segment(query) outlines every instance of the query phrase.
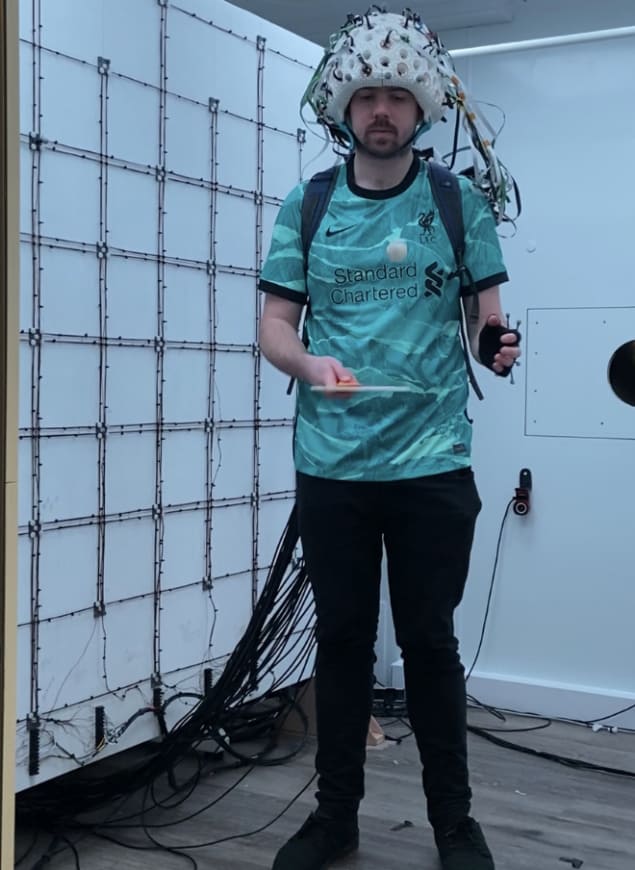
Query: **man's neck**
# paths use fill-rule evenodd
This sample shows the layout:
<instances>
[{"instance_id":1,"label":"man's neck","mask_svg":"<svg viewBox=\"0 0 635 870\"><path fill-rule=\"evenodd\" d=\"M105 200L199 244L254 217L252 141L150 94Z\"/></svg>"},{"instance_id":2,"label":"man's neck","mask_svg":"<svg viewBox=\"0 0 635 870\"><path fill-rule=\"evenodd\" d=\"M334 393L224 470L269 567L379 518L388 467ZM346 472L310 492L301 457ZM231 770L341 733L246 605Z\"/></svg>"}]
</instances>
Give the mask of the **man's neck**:
<instances>
[{"instance_id":1,"label":"man's neck","mask_svg":"<svg viewBox=\"0 0 635 870\"><path fill-rule=\"evenodd\" d=\"M402 182L410 169L413 159L413 152L410 147L392 157L385 159L375 157L362 150L355 150L353 166L355 182L361 188L371 190L387 190L397 186Z\"/></svg>"}]
</instances>

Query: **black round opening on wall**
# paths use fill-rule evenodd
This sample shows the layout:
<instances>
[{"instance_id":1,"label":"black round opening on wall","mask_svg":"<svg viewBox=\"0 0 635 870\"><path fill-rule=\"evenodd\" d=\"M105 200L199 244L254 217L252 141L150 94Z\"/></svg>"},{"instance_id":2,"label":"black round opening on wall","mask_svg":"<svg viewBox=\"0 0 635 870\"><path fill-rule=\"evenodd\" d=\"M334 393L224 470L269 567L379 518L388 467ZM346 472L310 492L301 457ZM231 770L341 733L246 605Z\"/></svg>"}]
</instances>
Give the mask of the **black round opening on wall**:
<instances>
[{"instance_id":1,"label":"black round opening on wall","mask_svg":"<svg viewBox=\"0 0 635 870\"><path fill-rule=\"evenodd\" d=\"M609 363L608 370L608 380L616 396L626 403L635 406L635 339L620 346L614 353Z\"/></svg>"}]
</instances>

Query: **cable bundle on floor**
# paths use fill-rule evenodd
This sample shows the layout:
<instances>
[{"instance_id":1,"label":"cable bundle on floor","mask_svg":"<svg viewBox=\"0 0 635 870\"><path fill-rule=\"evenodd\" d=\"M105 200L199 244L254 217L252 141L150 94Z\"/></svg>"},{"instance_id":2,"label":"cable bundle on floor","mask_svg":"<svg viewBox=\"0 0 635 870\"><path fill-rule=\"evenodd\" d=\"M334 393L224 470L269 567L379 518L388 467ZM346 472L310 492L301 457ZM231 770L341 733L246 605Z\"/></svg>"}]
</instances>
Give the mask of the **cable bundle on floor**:
<instances>
[{"instance_id":1,"label":"cable bundle on floor","mask_svg":"<svg viewBox=\"0 0 635 870\"><path fill-rule=\"evenodd\" d=\"M292 676L295 684L309 677L314 638L312 625L313 601L304 561L295 555L299 537L294 506L277 548L268 576L247 628L231 655L219 679L190 711L170 730L162 728L162 738L150 756L133 766L97 777L88 770L51 780L17 796L17 816L19 821L57 829L66 825L75 826L79 818L103 806L141 790L151 788L165 774L173 791L182 791L185 786L176 782L175 767L186 758L192 758L201 744L210 739L233 756L239 764L276 764L288 759L290 754L272 758L282 720L297 706L293 690L283 690ZM234 744L246 739L265 739L265 748L258 753L242 754ZM164 723L166 707L180 696L175 695L165 701L157 715Z\"/></svg>"}]
</instances>

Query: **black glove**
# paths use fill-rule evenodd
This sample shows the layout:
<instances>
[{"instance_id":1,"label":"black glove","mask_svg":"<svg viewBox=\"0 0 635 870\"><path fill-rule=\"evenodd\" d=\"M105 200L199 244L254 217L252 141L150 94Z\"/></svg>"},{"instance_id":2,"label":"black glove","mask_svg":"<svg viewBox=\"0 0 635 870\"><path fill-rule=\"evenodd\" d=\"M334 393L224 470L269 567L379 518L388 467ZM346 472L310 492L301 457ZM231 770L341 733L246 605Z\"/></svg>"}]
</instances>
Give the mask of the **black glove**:
<instances>
[{"instance_id":1,"label":"black glove","mask_svg":"<svg viewBox=\"0 0 635 870\"><path fill-rule=\"evenodd\" d=\"M486 324L482 329L479 335L479 341L478 348L479 358L482 364L493 371L494 356L499 353L503 347L514 347L519 345L521 339L521 335L519 331L502 325L496 326ZM502 344L501 337L506 334L511 334L515 336L515 341L510 343ZM504 367L503 372L494 372L497 376L505 377L509 376L513 367Z\"/></svg>"}]
</instances>

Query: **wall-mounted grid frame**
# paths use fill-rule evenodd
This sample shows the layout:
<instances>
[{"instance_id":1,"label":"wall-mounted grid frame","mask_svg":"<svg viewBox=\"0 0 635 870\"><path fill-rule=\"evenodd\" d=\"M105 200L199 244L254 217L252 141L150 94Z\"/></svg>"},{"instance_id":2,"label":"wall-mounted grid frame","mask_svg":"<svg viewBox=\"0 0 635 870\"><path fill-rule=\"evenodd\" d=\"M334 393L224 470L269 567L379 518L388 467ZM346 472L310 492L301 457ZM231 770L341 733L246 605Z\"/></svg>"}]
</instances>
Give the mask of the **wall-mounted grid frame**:
<instances>
[{"instance_id":1,"label":"wall-mounted grid frame","mask_svg":"<svg viewBox=\"0 0 635 870\"><path fill-rule=\"evenodd\" d=\"M268 68L277 63L300 95L309 67L268 46L265 36L247 37L175 4L146 0L134 7L110 3L109 16L131 16L129 30L144 25L147 45L142 59L105 36L100 53L85 57L90 41L63 28L72 6L87 29L92 13L81 16L75 0L56 5L34 0L21 39L23 69L29 69L28 90L23 88L21 141L23 160L21 365L24 379L19 434L22 478L20 525L21 583L19 630L21 670L18 700L18 765L26 785L96 757L106 745L95 746L93 713L105 723L105 734L123 737L117 722L135 717L141 695L150 714L176 688L197 686L220 672L251 613L295 494L290 450L294 401L285 395L285 380L259 359L257 277L282 195L299 179L307 141L292 121L286 128L267 121ZM229 89L222 79L206 78L207 93L188 75L186 50L211 65L212 50L240 59L244 73ZM71 83L77 101L76 114L63 118L55 101ZM141 739L158 726L150 715ZM91 727L74 724L82 709ZM55 646L63 634L69 648ZM267 172L276 161L284 171ZM266 178L277 179L273 193Z\"/></svg>"}]
</instances>

